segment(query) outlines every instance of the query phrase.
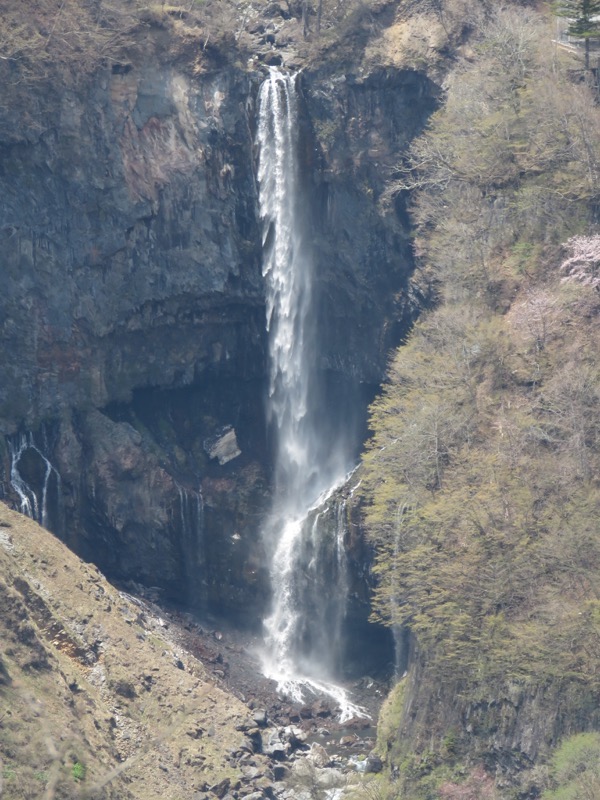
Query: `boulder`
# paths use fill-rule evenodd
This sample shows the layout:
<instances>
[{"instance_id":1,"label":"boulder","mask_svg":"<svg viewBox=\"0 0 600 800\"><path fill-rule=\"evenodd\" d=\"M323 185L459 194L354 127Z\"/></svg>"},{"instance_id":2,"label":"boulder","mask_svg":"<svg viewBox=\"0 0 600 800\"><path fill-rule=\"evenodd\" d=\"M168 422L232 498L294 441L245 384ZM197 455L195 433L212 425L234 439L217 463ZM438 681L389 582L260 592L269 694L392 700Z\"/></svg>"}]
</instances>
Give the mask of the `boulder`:
<instances>
[{"instance_id":1,"label":"boulder","mask_svg":"<svg viewBox=\"0 0 600 800\"><path fill-rule=\"evenodd\" d=\"M218 436L204 441L204 448L211 459L216 459L221 466L238 457L241 453L238 443L235 430L232 426L227 426L219 432Z\"/></svg>"},{"instance_id":2,"label":"boulder","mask_svg":"<svg viewBox=\"0 0 600 800\"><path fill-rule=\"evenodd\" d=\"M255 724L261 727L266 727L268 719L266 710L262 709L258 709L252 714L252 718Z\"/></svg>"},{"instance_id":3,"label":"boulder","mask_svg":"<svg viewBox=\"0 0 600 800\"><path fill-rule=\"evenodd\" d=\"M263 746L262 750L264 754L276 760L281 761L286 759L292 751L291 743L282 734L282 730L274 729L267 733L266 742L263 737Z\"/></svg>"},{"instance_id":4,"label":"boulder","mask_svg":"<svg viewBox=\"0 0 600 800\"><path fill-rule=\"evenodd\" d=\"M383 767L383 762L380 756L374 753L370 753L367 757L366 762L366 773L378 773L382 771Z\"/></svg>"},{"instance_id":5,"label":"boulder","mask_svg":"<svg viewBox=\"0 0 600 800\"><path fill-rule=\"evenodd\" d=\"M227 794L229 790L231 781L230 783L230 778L226 778L209 788L213 795L223 800Z\"/></svg>"},{"instance_id":6,"label":"boulder","mask_svg":"<svg viewBox=\"0 0 600 800\"><path fill-rule=\"evenodd\" d=\"M321 745L317 743L313 743L307 757L316 767L323 768L327 767L330 763L331 759L325 748Z\"/></svg>"}]
</instances>

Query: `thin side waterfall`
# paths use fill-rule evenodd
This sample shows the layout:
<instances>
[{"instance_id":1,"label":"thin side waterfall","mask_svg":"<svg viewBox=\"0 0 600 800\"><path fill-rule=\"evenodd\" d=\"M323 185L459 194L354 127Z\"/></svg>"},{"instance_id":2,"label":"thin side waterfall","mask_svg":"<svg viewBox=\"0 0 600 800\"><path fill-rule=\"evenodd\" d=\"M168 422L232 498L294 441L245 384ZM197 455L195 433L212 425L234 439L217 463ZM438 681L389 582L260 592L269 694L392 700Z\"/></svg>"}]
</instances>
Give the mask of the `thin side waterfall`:
<instances>
[{"instance_id":1,"label":"thin side waterfall","mask_svg":"<svg viewBox=\"0 0 600 800\"><path fill-rule=\"evenodd\" d=\"M395 623L392 627L392 631L394 642L394 677L397 682L405 672L408 662L408 650L407 633L404 627ZM393 554L394 560L394 565L398 563L405 516L409 510L409 506L407 502L397 505L395 513L395 529ZM392 616L394 607L398 601L397 599L400 593L400 588L397 577L395 568L394 566L392 576L392 589L390 599Z\"/></svg>"},{"instance_id":2,"label":"thin side waterfall","mask_svg":"<svg viewBox=\"0 0 600 800\"><path fill-rule=\"evenodd\" d=\"M310 520L310 533L305 540L306 554L304 559L306 575L305 598L304 605L309 613L304 615L303 640L308 662L323 661L327 672L334 675L341 667L343 656L343 645L342 634L346 613L348 590L348 566L345 545L346 531L346 499L336 497L318 511ZM318 594L313 590L324 587L325 591Z\"/></svg>"},{"instance_id":3,"label":"thin side waterfall","mask_svg":"<svg viewBox=\"0 0 600 800\"><path fill-rule=\"evenodd\" d=\"M208 601L206 557L204 533L204 500L200 489L196 491L187 489L176 483L179 497L179 523L183 548L184 566L189 588L189 600L196 608L206 610Z\"/></svg>"},{"instance_id":4,"label":"thin side waterfall","mask_svg":"<svg viewBox=\"0 0 600 800\"><path fill-rule=\"evenodd\" d=\"M20 504L20 512L25 515L37 520L39 515L39 506L37 497L35 493L21 476L19 469L19 463L22 455L29 445L26 435L21 434L14 439L8 439L8 446L11 458L10 471L10 482L13 488L19 496Z\"/></svg>"},{"instance_id":5,"label":"thin side waterfall","mask_svg":"<svg viewBox=\"0 0 600 800\"><path fill-rule=\"evenodd\" d=\"M318 374L314 287L314 267L303 200L304 192L299 171L299 125L297 79L273 68L260 89L258 126L260 210L263 226L263 274L266 282L270 370L269 375L268 424L275 443L275 474L273 507L263 533L271 555L272 612L264 622L265 636L263 672L278 683L278 691L300 702L306 690L331 695L340 705L345 719L361 712L331 679L345 608L347 589L345 551L339 541L339 524L331 537L331 526L321 524L335 492L346 479L349 465L345 442L331 441ZM323 601L316 610L315 600Z\"/></svg>"},{"instance_id":6,"label":"thin side waterfall","mask_svg":"<svg viewBox=\"0 0 600 800\"><path fill-rule=\"evenodd\" d=\"M48 496L50 480L54 474L56 482L57 499L60 495L60 474L45 455L42 449L36 445L32 433L28 432L6 438L11 458L10 471L10 481L13 488L19 497L20 505L19 510L39 523L44 527L49 528L49 513ZM41 490L36 491L21 474L21 461L26 455L34 458L33 468L40 478L35 482L41 484Z\"/></svg>"}]
</instances>

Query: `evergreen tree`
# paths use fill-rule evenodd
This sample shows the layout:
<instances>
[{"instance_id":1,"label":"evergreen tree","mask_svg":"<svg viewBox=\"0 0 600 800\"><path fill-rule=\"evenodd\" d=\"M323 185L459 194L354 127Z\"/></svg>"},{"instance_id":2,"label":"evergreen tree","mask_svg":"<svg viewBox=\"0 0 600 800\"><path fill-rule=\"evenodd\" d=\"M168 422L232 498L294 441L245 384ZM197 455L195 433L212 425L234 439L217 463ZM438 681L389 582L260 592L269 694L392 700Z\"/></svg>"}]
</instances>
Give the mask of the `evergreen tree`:
<instances>
[{"instance_id":1,"label":"evergreen tree","mask_svg":"<svg viewBox=\"0 0 600 800\"><path fill-rule=\"evenodd\" d=\"M589 70L590 39L600 39L600 0L557 0L553 4L553 12L558 16L569 19L568 29L568 35L585 40L585 67Z\"/></svg>"}]
</instances>

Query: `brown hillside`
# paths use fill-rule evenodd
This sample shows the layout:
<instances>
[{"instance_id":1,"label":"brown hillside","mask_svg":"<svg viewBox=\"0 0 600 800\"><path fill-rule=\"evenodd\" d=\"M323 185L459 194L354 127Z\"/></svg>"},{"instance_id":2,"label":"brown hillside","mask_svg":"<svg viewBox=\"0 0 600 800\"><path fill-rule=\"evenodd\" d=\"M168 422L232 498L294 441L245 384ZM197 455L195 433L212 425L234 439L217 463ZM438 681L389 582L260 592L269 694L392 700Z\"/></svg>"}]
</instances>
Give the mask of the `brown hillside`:
<instances>
[{"instance_id":1,"label":"brown hillside","mask_svg":"<svg viewBox=\"0 0 600 800\"><path fill-rule=\"evenodd\" d=\"M159 618L152 618L130 598L110 585L93 565L82 562L52 535L28 519L0 504L0 751L3 798L103 797L126 798L178 798L207 789L228 778L235 782L242 776L226 760L234 750L250 749L248 737L236 728L245 727L247 708L207 680L201 662L171 644Z\"/></svg>"}]
</instances>

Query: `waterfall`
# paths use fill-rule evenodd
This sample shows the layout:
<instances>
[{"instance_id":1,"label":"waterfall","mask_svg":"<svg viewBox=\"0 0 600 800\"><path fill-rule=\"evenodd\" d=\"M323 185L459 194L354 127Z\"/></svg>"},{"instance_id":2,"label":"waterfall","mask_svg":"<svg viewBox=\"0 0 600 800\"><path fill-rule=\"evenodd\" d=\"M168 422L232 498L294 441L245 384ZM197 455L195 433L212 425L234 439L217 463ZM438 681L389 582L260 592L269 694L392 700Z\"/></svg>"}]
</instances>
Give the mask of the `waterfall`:
<instances>
[{"instance_id":1,"label":"waterfall","mask_svg":"<svg viewBox=\"0 0 600 800\"><path fill-rule=\"evenodd\" d=\"M57 498L60 498L60 475L41 449L35 443L32 432L18 434L13 437L7 437L8 448L11 457L10 472L10 483L19 497L21 513L30 517L45 527L49 528L48 492L51 478L53 474L56 480ZM33 465L34 469L39 475L38 483L41 483L41 490L37 492L23 476L21 472L21 461L26 454L33 456L38 463Z\"/></svg>"},{"instance_id":2,"label":"waterfall","mask_svg":"<svg viewBox=\"0 0 600 800\"><path fill-rule=\"evenodd\" d=\"M208 601L206 558L204 534L204 500L200 489L196 491L187 489L176 483L179 497L179 525L181 530L182 556L184 560L184 570L187 577L187 584L190 588L189 593L189 602L198 609L206 610Z\"/></svg>"},{"instance_id":3,"label":"waterfall","mask_svg":"<svg viewBox=\"0 0 600 800\"><path fill-rule=\"evenodd\" d=\"M303 561L306 573L303 603L308 612L303 621L302 642L307 655L305 659L309 664L319 660L324 661L327 672L333 674L340 670L343 657L342 630L346 615L348 588L348 566L345 545L346 532L346 498L333 498L311 518L309 514L309 535L305 537L306 551ZM322 586L326 591L314 592Z\"/></svg>"},{"instance_id":4,"label":"waterfall","mask_svg":"<svg viewBox=\"0 0 600 800\"><path fill-rule=\"evenodd\" d=\"M400 557L404 521L410 507L407 501L397 505L395 512L393 560L391 593L390 594L390 611L393 620L394 609L399 603L400 587L396 572L396 566ZM407 631L405 627L396 623L392 625L392 632L394 643L394 678L397 682L403 675L408 665L408 652Z\"/></svg>"},{"instance_id":5,"label":"waterfall","mask_svg":"<svg viewBox=\"0 0 600 800\"><path fill-rule=\"evenodd\" d=\"M272 67L259 92L258 165L260 212L263 225L263 273L266 285L269 364L268 427L274 439L275 474L273 508L263 530L271 558L272 612L264 622L265 634L264 673L278 682L278 691L300 702L306 689L331 695L341 706L345 718L361 711L348 701L345 691L330 680L335 648L340 632L332 629L344 619L346 592L345 552L339 543L339 531L330 546L326 557L321 522L325 515L324 507L344 480L350 464L344 441L332 441L318 374L314 280L314 266L308 233L305 194L299 169L299 129L297 75L287 76ZM316 599L324 610L336 606L336 614L313 613ZM325 572L316 561L323 559L339 568Z\"/></svg>"},{"instance_id":6,"label":"waterfall","mask_svg":"<svg viewBox=\"0 0 600 800\"><path fill-rule=\"evenodd\" d=\"M14 439L8 439L8 446L11 458L10 471L10 482L13 488L18 494L20 501L20 512L34 519L38 520L38 504L37 497L35 493L21 476L19 470L19 463L22 455L29 445L28 438L25 434L20 434Z\"/></svg>"}]
</instances>

